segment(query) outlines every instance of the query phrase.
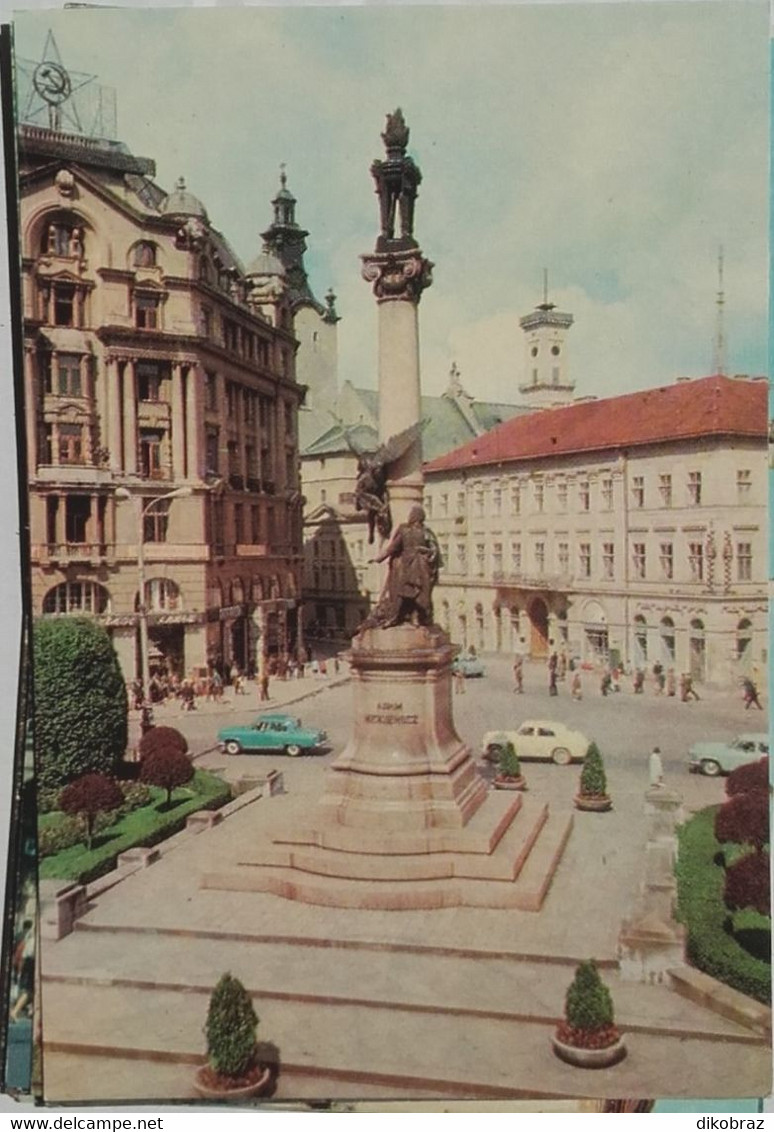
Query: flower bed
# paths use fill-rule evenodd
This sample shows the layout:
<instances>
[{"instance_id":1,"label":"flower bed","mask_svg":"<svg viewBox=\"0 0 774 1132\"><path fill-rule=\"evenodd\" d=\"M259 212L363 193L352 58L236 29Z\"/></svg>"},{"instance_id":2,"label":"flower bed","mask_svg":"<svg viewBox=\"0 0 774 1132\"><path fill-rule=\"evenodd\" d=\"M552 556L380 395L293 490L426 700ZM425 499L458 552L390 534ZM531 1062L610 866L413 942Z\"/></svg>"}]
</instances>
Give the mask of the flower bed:
<instances>
[{"instance_id":1,"label":"flower bed","mask_svg":"<svg viewBox=\"0 0 774 1132\"><path fill-rule=\"evenodd\" d=\"M42 858L39 865L40 879L61 879L86 884L112 870L119 854L133 847L150 847L166 839L183 828L189 815L203 809L217 809L231 799L231 788L219 777L197 769L190 785L173 791L172 809L165 809L166 791L160 788L150 787L150 803L121 816L108 828L99 828L94 847L89 852L81 835L77 844L72 843L73 832L69 827L63 837L65 844L59 851ZM65 830L65 823L74 821L58 813L50 813L41 817L40 828L45 837L55 838L57 827Z\"/></svg>"}]
</instances>

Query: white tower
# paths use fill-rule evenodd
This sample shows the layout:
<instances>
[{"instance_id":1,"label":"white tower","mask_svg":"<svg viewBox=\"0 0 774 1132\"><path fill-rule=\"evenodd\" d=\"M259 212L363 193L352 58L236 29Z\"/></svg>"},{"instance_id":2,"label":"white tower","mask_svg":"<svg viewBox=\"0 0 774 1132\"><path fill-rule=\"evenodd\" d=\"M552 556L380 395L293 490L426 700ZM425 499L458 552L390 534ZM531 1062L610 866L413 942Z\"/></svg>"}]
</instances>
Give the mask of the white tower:
<instances>
[{"instance_id":1,"label":"white tower","mask_svg":"<svg viewBox=\"0 0 774 1132\"><path fill-rule=\"evenodd\" d=\"M525 364L524 379L518 388L530 405L540 407L569 403L573 400L574 384L569 377L566 341L566 333L574 321L573 315L559 311L548 299L547 272L544 272L544 288L543 301L534 311L520 319L520 325L525 333Z\"/></svg>"}]
</instances>

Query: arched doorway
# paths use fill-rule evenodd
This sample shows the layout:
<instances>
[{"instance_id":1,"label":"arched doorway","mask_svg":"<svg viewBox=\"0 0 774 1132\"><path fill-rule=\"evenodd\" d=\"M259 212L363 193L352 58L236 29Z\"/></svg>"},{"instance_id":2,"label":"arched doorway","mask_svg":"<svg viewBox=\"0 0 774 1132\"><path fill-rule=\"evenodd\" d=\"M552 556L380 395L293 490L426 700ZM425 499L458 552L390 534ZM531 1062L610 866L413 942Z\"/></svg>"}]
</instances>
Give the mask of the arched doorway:
<instances>
[{"instance_id":1,"label":"arched doorway","mask_svg":"<svg viewBox=\"0 0 774 1132\"><path fill-rule=\"evenodd\" d=\"M751 675L752 669L752 644L753 632L751 620L745 618L738 623L736 633L736 657L738 673L742 675Z\"/></svg>"},{"instance_id":2,"label":"arched doorway","mask_svg":"<svg viewBox=\"0 0 774 1132\"><path fill-rule=\"evenodd\" d=\"M689 671L695 681L701 682L705 679L706 671L705 630L703 621L699 619L693 619L690 625L689 648Z\"/></svg>"},{"instance_id":3,"label":"arched doorway","mask_svg":"<svg viewBox=\"0 0 774 1132\"><path fill-rule=\"evenodd\" d=\"M647 635L647 625L645 617L641 615L637 615L634 619L633 650L634 667L639 668L645 668L648 660Z\"/></svg>"},{"instance_id":4,"label":"arched doorway","mask_svg":"<svg viewBox=\"0 0 774 1132\"><path fill-rule=\"evenodd\" d=\"M675 664L676 651L675 642L675 628L673 620L666 615L661 621L659 626L661 643L661 660L668 668Z\"/></svg>"},{"instance_id":5,"label":"arched doorway","mask_svg":"<svg viewBox=\"0 0 774 1132\"><path fill-rule=\"evenodd\" d=\"M537 658L547 657L548 652L548 610L545 602L540 598L535 598L529 606L530 630L530 656Z\"/></svg>"}]
</instances>

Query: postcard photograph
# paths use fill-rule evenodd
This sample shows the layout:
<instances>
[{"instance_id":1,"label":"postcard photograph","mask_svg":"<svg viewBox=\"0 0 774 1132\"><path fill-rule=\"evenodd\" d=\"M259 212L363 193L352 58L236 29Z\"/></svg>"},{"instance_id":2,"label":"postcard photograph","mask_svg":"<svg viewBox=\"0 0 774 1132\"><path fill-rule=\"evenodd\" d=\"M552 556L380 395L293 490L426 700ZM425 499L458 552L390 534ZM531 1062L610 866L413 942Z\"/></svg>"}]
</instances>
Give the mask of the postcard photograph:
<instances>
[{"instance_id":1,"label":"postcard photograph","mask_svg":"<svg viewBox=\"0 0 774 1132\"><path fill-rule=\"evenodd\" d=\"M650 1098L757 1098L771 1091L767 569L769 39L765 2L21 11L13 22L19 262L18 445L28 483L27 580L31 604L40 943L11 1004L9 1030L39 1016L45 1102L423 1103L642 1110Z\"/></svg>"}]
</instances>

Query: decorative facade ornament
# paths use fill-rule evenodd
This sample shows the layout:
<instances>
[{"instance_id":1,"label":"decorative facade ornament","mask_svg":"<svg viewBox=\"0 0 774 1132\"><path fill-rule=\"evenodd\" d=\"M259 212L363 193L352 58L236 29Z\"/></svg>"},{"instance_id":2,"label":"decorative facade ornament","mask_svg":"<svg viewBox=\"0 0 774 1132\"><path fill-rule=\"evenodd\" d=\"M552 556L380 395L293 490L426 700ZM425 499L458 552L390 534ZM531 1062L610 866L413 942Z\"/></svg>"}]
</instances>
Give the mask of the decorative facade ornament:
<instances>
[{"instance_id":1,"label":"decorative facade ornament","mask_svg":"<svg viewBox=\"0 0 774 1132\"><path fill-rule=\"evenodd\" d=\"M724 535L722 555L723 557L723 579L724 589L727 590L731 587L731 579L733 552L730 534L727 530Z\"/></svg>"},{"instance_id":2,"label":"decorative facade ornament","mask_svg":"<svg viewBox=\"0 0 774 1132\"><path fill-rule=\"evenodd\" d=\"M423 290L431 285L433 264L418 253L412 253L375 255L363 257L362 275L365 280L373 284L373 292L378 302L401 300L418 303Z\"/></svg>"},{"instance_id":3,"label":"decorative facade ornament","mask_svg":"<svg viewBox=\"0 0 774 1132\"><path fill-rule=\"evenodd\" d=\"M62 197L73 197L75 194L75 178L69 169L60 169L55 176L54 183L57 190Z\"/></svg>"},{"instance_id":4,"label":"decorative facade ornament","mask_svg":"<svg viewBox=\"0 0 774 1132\"><path fill-rule=\"evenodd\" d=\"M707 534L705 546L705 555L707 563L707 582L710 590L714 590L714 577L715 561L717 554L713 527L710 527Z\"/></svg>"}]
</instances>

